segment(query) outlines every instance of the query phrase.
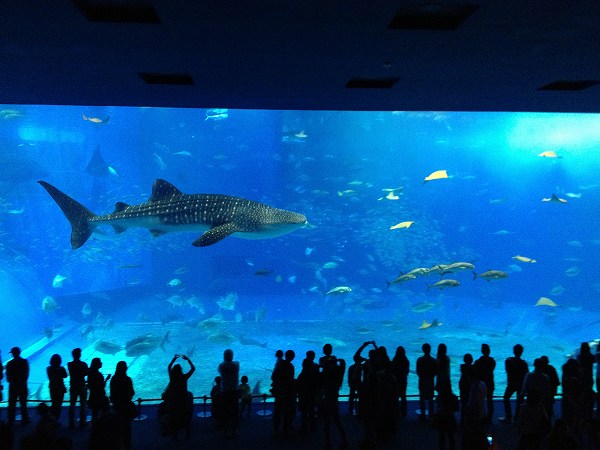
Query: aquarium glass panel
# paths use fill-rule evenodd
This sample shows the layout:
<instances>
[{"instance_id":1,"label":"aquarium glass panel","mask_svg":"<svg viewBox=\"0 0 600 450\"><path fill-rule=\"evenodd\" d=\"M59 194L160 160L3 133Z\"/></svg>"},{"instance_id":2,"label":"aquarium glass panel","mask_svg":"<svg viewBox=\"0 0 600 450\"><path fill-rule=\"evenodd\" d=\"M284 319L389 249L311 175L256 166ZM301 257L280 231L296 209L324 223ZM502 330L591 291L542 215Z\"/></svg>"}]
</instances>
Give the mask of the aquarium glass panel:
<instances>
[{"instance_id":1,"label":"aquarium glass panel","mask_svg":"<svg viewBox=\"0 0 600 450\"><path fill-rule=\"evenodd\" d=\"M489 344L496 362L496 394L502 393L506 382L503 362L519 342L530 365L543 354L558 368L584 342L597 342L600 312L600 115L472 112L379 112L141 108L135 107L0 105L0 321L0 349L5 363L13 346L20 346L32 365L29 386L33 399L49 399L46 367L55 352L68 362L73 348L82 347L85 362L100 356L105 374L113 373L118 360L127 360L137 397L158 399L168 383L167 366L175 354L188 355L198 368L188 384L195 396L208 395L224 350L230 347L256 393L269 393L275 350L294 350L297 376L307 349L322 355L322 345L331 342L335 355L351 364L355 351L367 340L386 347L390 357L403 345L411 362L408 394L417 394L415 363L423 343L447 344L454 391L458 391L459 367L466 352L478 359L482 342Z\"/></svg>"}]
</instances>

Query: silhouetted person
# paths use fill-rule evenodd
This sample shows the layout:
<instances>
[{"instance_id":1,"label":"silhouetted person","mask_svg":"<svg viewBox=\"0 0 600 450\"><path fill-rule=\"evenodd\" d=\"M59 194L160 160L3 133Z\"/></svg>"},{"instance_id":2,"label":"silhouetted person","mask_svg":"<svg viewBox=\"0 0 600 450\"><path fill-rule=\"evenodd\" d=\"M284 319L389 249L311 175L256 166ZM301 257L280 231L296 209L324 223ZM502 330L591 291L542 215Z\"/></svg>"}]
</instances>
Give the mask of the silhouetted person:
<instances>
[{"instance_id":1,"label":"silhouetted person","mask_svg":"<svg viewBox=\"0 0 600 450\"><path fill-rule=\"evenodd\" d=\"M455 414L459 409L459 404L458 397L452 391L450 382L442 382L437 389L438 390L437 403L437 419L436 426L438 430L438 441L440 450L445 450L447 441L449 450L454 450L456 446L455 443L455 434L457 426Z\"/></svg>"},{"instance_id":2,"label":"silhouetted person","mask_svg":"<svg viewBox=\"0 0 600 450\"><path fill-rule=\"evenodd\" d=\"M487 450L489 447L484 429L483 424L487 419L487 389L485 383L479 379L475 378L473 382L468 396L469 400L464 409L462 425L462 439L461 446L463 450Z\"/></svg>"},{"instance_id":3,"label":"silhouetted person","mask_svg":"<svg viewBox=\"0 0 600 450\"><path fill-rule=\"evenodd\" d=\"M450 359L447 355L447 346L443 343L439 343L436 356L437 365L436 390L441 391L446 391L446 385L450 386Z\"/></svg>"},{"instance_id":4,"label":"silhouetted person","mask_svg":"<svg viewBox=\"0 0 600 450\"><path fill-rule=\"evenodd\" d=\"M524 398L535 392L536 400L540 402L547 412L548 406L550 402L550 381L547 375L543 371L543 363L540 358L536 358L533 364L534 370L525 375L522 390L522 394Z\"/></svg>"},{"instance_id":5,"label":"silhouetted person","mask_svg":"<svg viewBox=\"0 0 600 450\"><path fill-rule=\"evenodd\" d=\"M19 401L22 419L21 422L23 426L29 424L29 417L27 408L28 388L27 384L29 375L29 364L27 360L21 357L21 351L19 347L13 347L10 352L14 358L6 363L6 377L9 384L8 393L8 424L11 425L14 423L16 415L16 407L17 401Z\"/></svg>"},{"instance_id":6,"label":"silhouetted person","mask_svg":"<svg viewBox=\"0 0 600 450\"><path fill-rule=\"evenodd\" d=\"M45 402L40 402L36 408L39 418L35 426L34 432L30 435L23 437L21 441L21 450L35 450L48 449L55 450L70 449L72 445L71 439L59 434L60 424L51 414L50 409Z\"/></svg>"},{"instance_id":7,"label":"silhouetted person","mask_svg":"<svg viewBox=\"0 0 600 450\"><path fill-rule=\"evenodd\" d=\"M68 375L66 370L62 365L62 357L58 354L53 354L50 360L50 364L47 368L47 374L49 382L49 389L51 401L50 414L57 420L60 418L62 406L66 390L64 380Z\"/></svg>"},{"instance_id":8,"label":"silhouetted person","mask_svg":"<svg viewBox=\"0 0 600 450\"><path fill-rule=\"evenodd\" d=\"M324 349L325 357L320 358L322 371L321 376L321 383L322 402L320 410L324 425L324 450L331 449L330 422L333 421L338 430L341 440L340 449L348 449L348 444L345 430L339 416L339 405L338 400L339 394L339 390L342 384L346 368L345 360L336 358L329 349L331 346L326 343L328 353Z\"/></svg>"},{"instance_id":9,"label":"silhouetted person","mask_svg":"<svg viewBox=\"0 0 600 450\"><path fill-rule=\"evenodd\" d=\"M347 375L349 391L348 404L348 411L350 415L358 415L358 398L359 392L362 382L363 373L362 372L362 360L354 354L354 363L349 366L348 369Z\"/></svg>"},{"instance_id":10,"label":"silhouetted person","mask_svg":"<svg viewBox=\"0 0 600 450\"><path fill-rule=\"evenodd\" d=\"M301 432L305 433L316 430L315 416L317 404L316 403L320 388L320 373L318 364L314 362L316 355L314 351L310 350L306 352L306 357L303 361L301 371L296 381L298 396L301 425Z\"/></svg>"},{"instance_id":11,"label":"silhouetted person","mask_svg":"<svg viewBox=\"0 0 600 450\"><path fill-rule=\"evenodd\" d=\"M101 358L92 358L88 374L88 379L89 397L88 404L91 410L92 422L97 418L100 412L104 410L109 403L108 398L105 391L106 383L111 378L110 374L105 378L99 370L102 366Z\"/></svg>"},{"instance_id":12,"label":"silhouetted person","mask_svg":"<svg viewBox=\"0 0 600 450\"><path fill-rule=\"evenodd\" d=\"M181 355L175 355L168 366L169 382L167 389L166 398L167 412L170 422L170 430L174 440L177 439L179 429L183 428L186 434L186 438L190 438L190 430L191 420L193 413L193 396L191 403L188 391L188 380L195 371L195 367L191 360L184 355L180 357L187 361L190 366L190 370L184 374L180 364L174 364Z\"/></svg>"},{"instance_id":13,"label":"silhouetted person","mask_svg":"<svg viewBox=\"0 0 600 450\"><path fill-rule=\"evenodd\" d=\"M424 354L417 359L416 364L416 369L418 378L418 382L420 409L420 420L426 420L426 411L430 419L433 416L435 408L433 401L434 395L435 377L437 373L437 361L430 355L431 347L429 343L423 343L422 348ZM426 403L429 405L427 410Z\"/></svg>"},{"instance_id":14,"label":"silhouetted person","mask_svg":"<svg viewBox=\"0 0 600 450\"><path fill-rule=\"evenodd\" d=\"M136 416L135 406L132 402L135 393L132 380L127 374L127 363L124 361L119 361L116 366L114 375L110 381L110 401L113 406L114 412L122 417L124 426L123 444L124 448L131 449L131 422Z\"/></svg>"},{"instance_id":15,"label":"silhouetted person","mask_svg":"<svg viewBox=\"0 0 600 450\"><path fill-rule=\"evenodd\" d=\"M11 450L15 448L13 428L7 424L3 421L0 421L0 449L5 450Z\"/></svg>"},{"instance_id":16,"label":"silhouetted person","mask_svg":"<svg viewBox=\"0 0 600 450\"><path fill-rule=\"evenodd\" d=\"M588 342L582 342L580 348L579 354L576 359L579 363L581 372L581 378L584 391L584 395L582 407L585 419L590 420L593 414L594 396L593 387L594 383L593 372L593 366L596 358L591 353L590 347Z\"/></svg>"},{"instance_id":17,"label":"silhouetted person","mask_svg":"<svg viewBox=\"0 0 600 450\"><path fill-rule=\"evenodd\" d=\"M67 366L70 378L70 387L69 392L70 396L69 417L69 427L74 429L75 423L75 409L77 400L79 399L80 405L79 416L80 422L80 426L85 426L86 422L86 415L87 393L86 379L88 372L88 366L86 362L81 361L81 348L76 348L72 350L73 360L68 363Z\"/></svg>"},{"instance_id":18,"label":"silhouetted person","mask_svg":"<svg viewBox=\"0 0 600 450\"><path fill-rule=\"evenodd\" d=\"M369 352L370 358L366 370L363 389L364 393L362 398L364 409L362 416L365 426L365 433L366 441L372 441L376 443L390 441L396 430L396 420L398 416L398 406L397 381L393 374L392 364L383 345Z\"/></svg>"},{"instance_id":19,"label":"silhouetted person","mask_svg":"<svg viewBox=\"0 0 600 450\"><path fill-rule=\"evenodd\" d=\"M296 396L295 375L295 370L292 362L295 356L294 350L287 350L285 353L285 359L275 365L275 369L272 374L274 402L273 422L274 432L278 433L281 425L283 424L283 432L286 434L293 430L293 426L294 404Z\"/></svg>"},{"instance_id":20,"label":"silhouetted person","mask_svg":"<svg viewBox=\"0 0 600 450\"><path fill-rule=\"evenodd\" d=\"M90 435L88 450L123 450L123 441L125 441L127 421L119 414L110 410L110 405L107 401L102 407L96 419L92 421L92 427Z\"/></svg>"},{"instance_id":21,"label":"silhouetted person","mask_svg":"<svg viewBox=\"0 0 600 450\"><path fill-rule=\"evenodd\" d=\"M596 364L596 372L595 376L596 392L596 403L597 401L596 415L600 415L600 345L596 345L596 350L595 358ZM1 367L1 357L0 359L0 369ZM1 398L1 392L0 395ZM1 381L1 376L0 379Z\"/></svg>"},{"instance_id":22,"label":"silhouetted person","mask_svg":"<svg viewBox=\"0 0 600 450\"><path fill-rule=\"evenodd\" d=\"M237 432L238 420L239 416L238 409L239 394L238 390L239 382L239 361L233 361L234 352L230 349L225 349L223 356L223 360L218 367L218 371L221 376L221 393L223 412L223 433L226 435L235 435Z\"/></svg>"},{"instance_id":23,"label":"silhouetted person","mask_svg":"<svg viewBox=\"0 0 600 450\"><path fill-rule=\"evenodd\" d=\"M488 422L492 421L494 411L493 394L495 388L494 377L494 370L496 366L496 362L490 355L491 351L488 344L484 343L481 347L482 356L474 362L474 369L477 378L485 383L486 387L487 403L487 416L486 418Z\"/></svg>"},{"instance_id":24,"label":"silhouetted person","mask_svg":"<svg viewBox=\"0 0 600 450\"><path fill-rule=\"evenodd\" d=\"M322 347L323 353L323 357L322 355L319 359L319 367L323 367L327 361L327 360L332 359L338 359L332 354L333 352L333 348L331 344L327 343Z\"/></svg>"},{"instance_id":25,"label":"silhouetted person","mask_svg":"<svg viewBox=\"0 0 600 450\"><path fill-rule=\"evenodd\" d=\"M460 410L461 422L462 424L464 421L466 407L469 402L469 399L472 386L476 379L473 364L473 357L470 353L466 353L463 358L464 363L460 367L461 376L459 380L459 391L461 406Z\"/></svg>"},{"instance_id":26,"label":"silhouetted person","mask_svg":"<svg viewBox=\"0 0 600 450\"><path fill-rule=\"evenodd\" d=\"M550 422L539 391L535 390L531 390L527 395L526 401L521 408L519 416L517 420L517 428L519 436L519 442L517 450L523 450L527 449L536 450L541 448L543 438L547 435L550 429Z\"/></svg>"},{"instance_id":27,"label":"silhouetted person","mask_svg":"<svg viewBox=\"0 0 600 450\"><path fill-rule=\"evenodd\" d=\"M277 368L277 366L283 363L284 354L283 350L279 349L275 352L276 363L275 361L275 368Z\"/></svg>"},{"instance_id":28,"label":"silhouetted person","mask_svg":"<svg viewBox=\"0 0 600 450\"><path fill-rule=\"evenodd\" d=\"M529 371L528 363L521 358L524 349L522 345L516 344L513 348L513 352L514 356L508 357L505 361L505 368L507 376L507 385L505 390L503 399L505 412L505 416L499 419L501 422L511 423L513 418L510 400L513 394L517 394L515 413L515 421L518 417L520 405L523 399L522 392L524 378Z\"/></svg>"},{"instance_id":29,"label":"silhouetted person","mask_svg":"<svg viewBox=\"0 0 600 450\"><path fill-rule=\"evenodd\" d=\"M557 419L554 424L554 428L549 437L548 442L548 450L579 450L580 448L579 444L573 435L569 431L566 421L562 419Z\"/></svg>"},{"instance_id":30,"label":"silhouetted person","mask_svg":"<svg viewBox=\"0 0 600 450\"><path fill-rule=\"evenodd\" d=\"M559 384L560 386L560 381L556 370L550 363L548 357L544 355L540 357L542 364L541 371L548 376L550 384L549 400L548 407L548 416L551 420L554 414L554 409L555 397L557 394Z\"/></svg>"},{"instance_id":31,"label":"silhouetted person","mask_svg":"<svg viewBox=\"0 0 600 450\"><path fill-rule=\"evenodd\" d=\"M358 348L353 356L354 363L348 370L348 384L352 383L350 390L349 406L350 410L350 414L356 414L360 417L362 413L360 402L364 400L363 391L365 375L368 369L368 359L362 356L362 351L368 346L372 344L375 350L377 347L375 341L366 341ZM331 344L327 344L327 352L332 352ZM356 399L358 399L358 406L356 406Z\"/></svg>"},{"instance_id":32,"label":"silhouetted person","mask_svg":"<svg viewBox=\"0 0 600 450\"><path fill-rule=\"evenodd\" d=\"M1 351L0 352L0 403L3 399L3 391L4 387L1 382L3 380L4 374L4 367L2 362L2 358ZM1 418L1 414L0 416Z\"/></svg>"},{"instance_id":33,"label":"silhouetted person","mask_svg":"<svg viewBox=\"0 0 600 450\"><path fill-rule=\"evenodd\" d=\"M243 375L240 380L241 382L239 386L240 403L239 414L241 419L246 411L246 417L250 417L251 413L252 398L251 389L248 383L249 381L247 376Z\"/></svg>"},{"instance_id":34,"label":"silhouetted person","mask_svg":"<svg viewBox=\"0 0 600 450\"><path fill-rule=\"evenodd\" d=\"M221 376L216 376L214 379L212 388L210 393L211 401L212 416L217 426L217 428L221 429L223 420L222 407L221 401L222 399L221 395L222 391L221 384Z\"/></svg>"},{"instance_id":35,"label":"silhouetted person","mask_svg":"<svg viewBox=\"0 0 600 450\"><path fill-rule=\"evenodd\" d=\"M406 355L405 348L402 346L398 346L392 361L392 371L397 383L397 391L400 402L400 409L399 413L400 417L406 417L407 413L407 399L406 395L407 389L407 383L410 365L410 363Z\"/></svg>"},{"instance_id":36,"label":"silhouetted person","mask_svg":"<svg viewBox=\"0 0 600 450\"><path fill-rule=\"evenodd\" d=\"M583 402L584 392L583 384L581 379L579 362L575 359L571 358L562 366L562 399L561 403L562 409L562 418L573 432L579 433L583 420L583 414L581 407Z\"/></svg>"}]
</instances>

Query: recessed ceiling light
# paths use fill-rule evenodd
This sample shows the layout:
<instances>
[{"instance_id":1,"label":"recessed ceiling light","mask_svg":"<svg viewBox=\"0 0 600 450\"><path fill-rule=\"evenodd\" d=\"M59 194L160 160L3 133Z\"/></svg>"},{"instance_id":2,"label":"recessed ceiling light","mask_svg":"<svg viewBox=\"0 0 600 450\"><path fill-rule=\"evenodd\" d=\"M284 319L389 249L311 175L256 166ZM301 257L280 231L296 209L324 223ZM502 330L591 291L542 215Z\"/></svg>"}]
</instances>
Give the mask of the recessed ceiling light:
<instances>
[{"instance_id":1,"label":"recessed ceiling light","mask_svg":"<svg viewBox=\"0 0 600 450\"><path fill-rule=\"evenodd\" d=\"M398 10L388 26L388 29L411 30L455 30L461 26L479 7L479 5L471 4L460 4L444 5L436 3L428 3L420 5L409 5Z\"/></svg>"},{"instance_id":2,"label":"recessed ceiling light","mask_svg":"<svg viewBox=\"0 0 600 450\"><path fill-rule=\"evenodd\" d=\"M117 1L101 0L97 1L91 0L74 0L74 4L82 13L88 21L95 22L100 22L150 24L157 24L161 23L160 18L151 4L143 2L127 0L121 2Z\"/></svg>"},{"instance_id":3,"label":"recessed ceiling light","mask_svg":"<svg viewBox=\"0 0 600 450\"><path fill-rule=\"evenodd\" d=\"M556 80L537 89L540 90L565 91L578 91L586 89L596 85L600 84L600 80Z\"/></svg>"}]
</instances>

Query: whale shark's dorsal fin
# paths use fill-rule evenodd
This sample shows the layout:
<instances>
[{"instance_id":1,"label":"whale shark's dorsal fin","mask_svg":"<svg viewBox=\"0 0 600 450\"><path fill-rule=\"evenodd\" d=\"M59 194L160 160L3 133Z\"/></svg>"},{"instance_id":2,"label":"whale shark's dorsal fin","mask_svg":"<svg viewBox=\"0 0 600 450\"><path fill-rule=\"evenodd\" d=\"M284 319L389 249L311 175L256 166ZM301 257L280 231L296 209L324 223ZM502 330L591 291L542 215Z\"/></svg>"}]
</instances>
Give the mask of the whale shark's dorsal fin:
<instances>
[{"instance_id":1,"label":"whale shark's dorsal fin","mask_svg":"<svg viewBox=\"0 0 600 450\"><path fill-rule=\"evenodd\" d=\"M183 193L173 185L167 181L162 179L156 179L153 185L152 189L152 193L148 201L149 202L159 201L181 195L183 195Z\"/></svg>"}]
</instances>

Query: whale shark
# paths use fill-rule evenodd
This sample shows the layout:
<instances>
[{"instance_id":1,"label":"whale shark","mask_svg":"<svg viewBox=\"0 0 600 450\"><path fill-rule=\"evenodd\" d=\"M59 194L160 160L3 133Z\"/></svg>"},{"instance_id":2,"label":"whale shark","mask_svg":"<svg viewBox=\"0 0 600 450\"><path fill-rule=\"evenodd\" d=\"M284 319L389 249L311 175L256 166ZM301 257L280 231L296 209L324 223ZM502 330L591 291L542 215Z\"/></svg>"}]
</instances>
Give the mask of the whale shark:
<instances>
[{"instance_id":1,"label":"whale shark","mask_svg":"<svg viewBox=\"0 0 600 450\"><path fill-rule=\"evenodd\" d=\"M184 194L172 184L162 179L156 179L153 184L151 195L147 202L135 205L117 202L113 213L97 215L80 203L45 181L37 181L50 195L62 210L72 227L71 240L71 248L76 249L84 245L97 227L104 225L112 226L116 233L121 233L132 227L146 227L155 237L171 232L189 231L202 232L201 236L191 244L197 247L204 247L212 245L229 236L247 239L265 239L281 236L308 225L307 218L302 214L272 207L261 203L237 197L217 194Z\"/></svg>"}]
</instances>

